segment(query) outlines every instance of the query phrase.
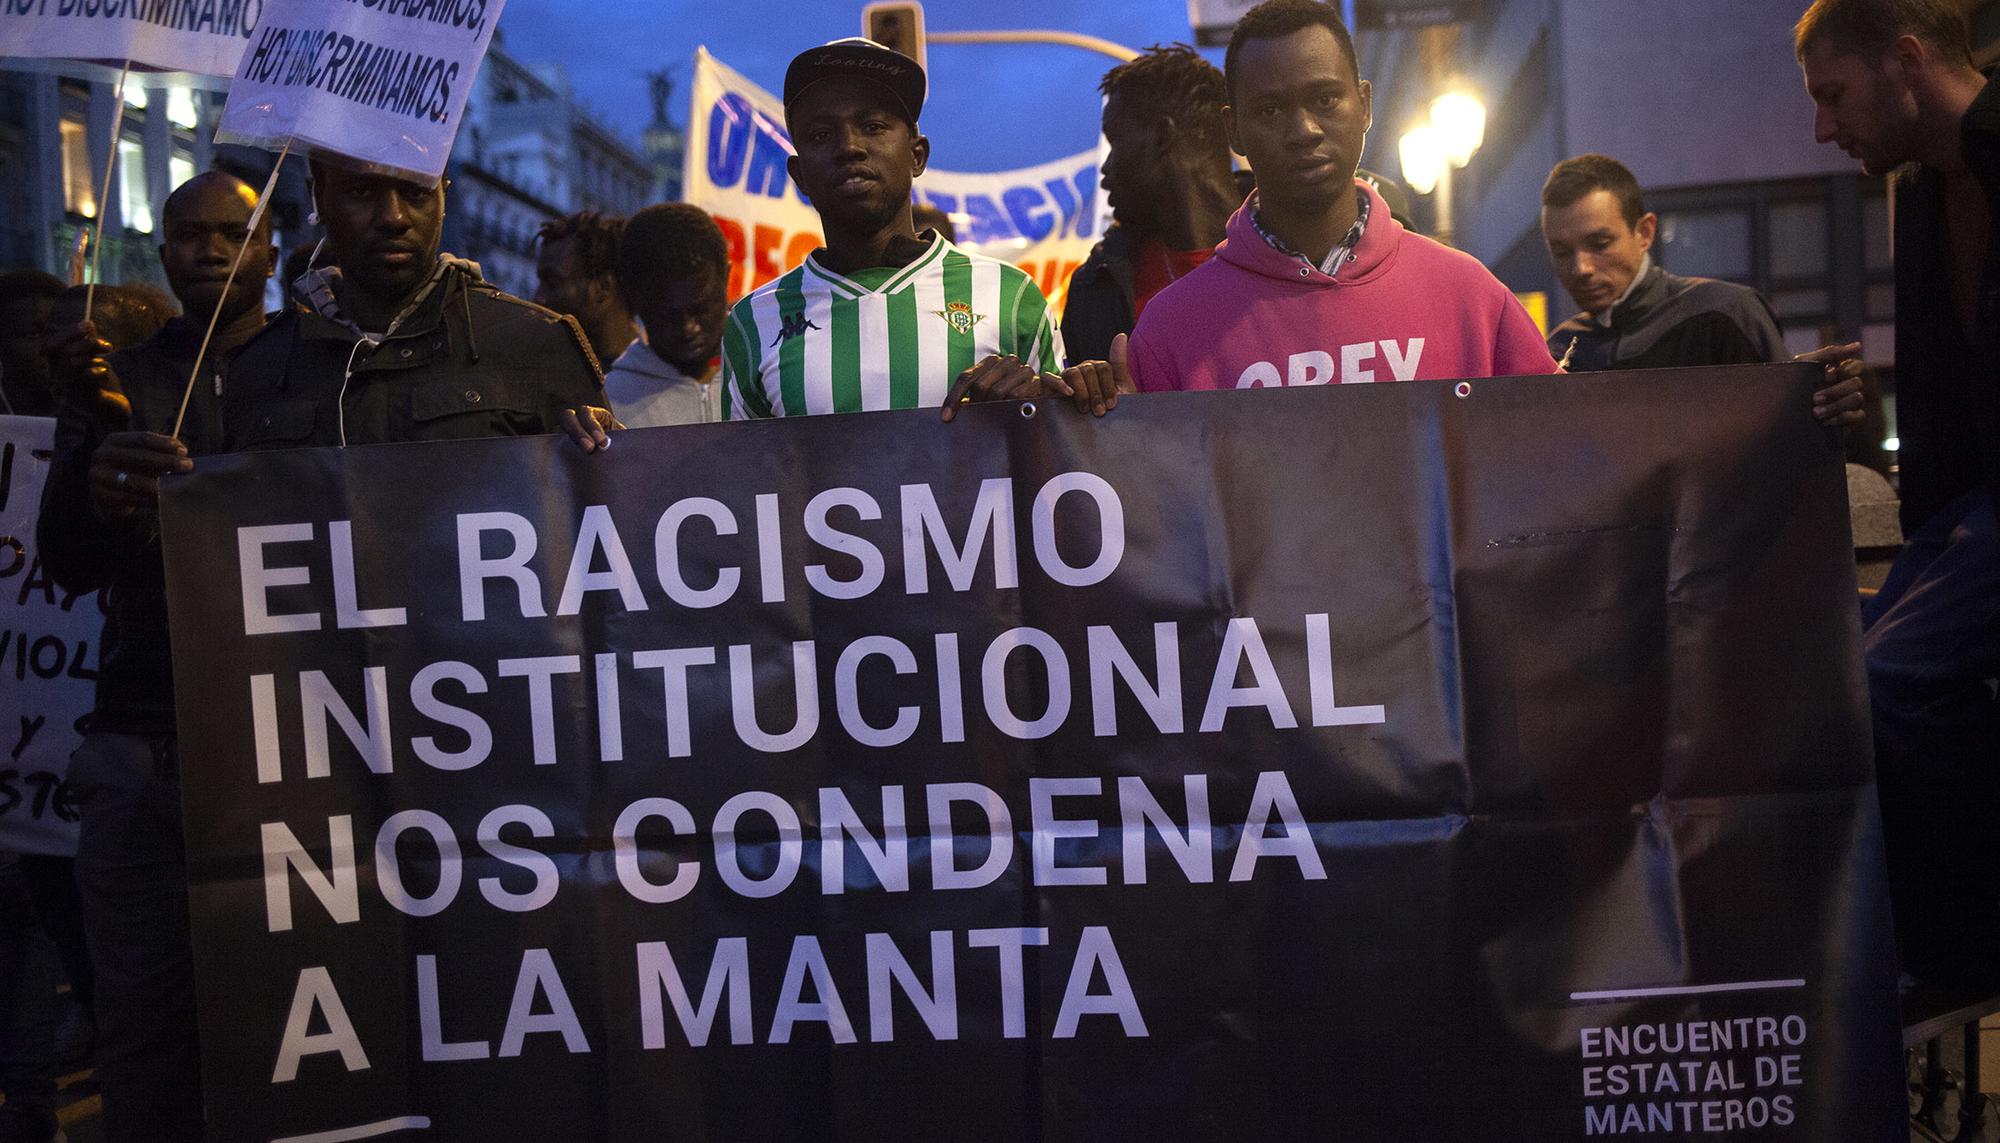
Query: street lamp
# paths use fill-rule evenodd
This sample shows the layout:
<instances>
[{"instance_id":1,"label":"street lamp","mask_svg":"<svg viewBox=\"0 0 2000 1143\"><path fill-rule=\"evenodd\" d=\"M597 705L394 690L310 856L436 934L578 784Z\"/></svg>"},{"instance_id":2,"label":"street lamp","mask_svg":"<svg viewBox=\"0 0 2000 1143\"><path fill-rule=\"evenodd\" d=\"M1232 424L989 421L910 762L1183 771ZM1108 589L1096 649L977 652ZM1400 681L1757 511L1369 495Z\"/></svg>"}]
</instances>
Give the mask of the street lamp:
<instances>
[{"instance_id":1,"label":"street lamp","mask_svg":"<svg viewBox=\"0 0 2000 1143\"><path fill-rule=\"evenodd\" d=\"M1483 142L1486 112L1482 103L1467 91L1453 90L1440 95L1431 102L1429 120L1401 136L1399 152L1404 180L1414 193L1424 195L1435 193L1437 239L1450 245L1454 236L1452 213L1452 169L1465 167Z\"/></svg>"},{"instance_id":2,"label":"street lamp","mask_svg":"<svg viewBox=\"0 0 2000 1143\"><path fill-rule=\"evenodd\" d=\"M1425 124L1412 129L1401 137L1399 147L1401 168L1405 184L1416 194L1429 195L1444 175L1448 162L1439 134L1432 126Z\"/></svg>"},{"instance_id":3,"label":"street lamp","mask_svg":"<svg viewBox=\"0 0 2000 1143\"><path fill-rule=\"evenodd\" d=\"M1438 134L1445 153L1454 167L1464 168L1482 144L1487 111L1476 97L1464 91L1456 90L1438 96L1430 105L1431 125Z\"/></svg>"}]
</instances>

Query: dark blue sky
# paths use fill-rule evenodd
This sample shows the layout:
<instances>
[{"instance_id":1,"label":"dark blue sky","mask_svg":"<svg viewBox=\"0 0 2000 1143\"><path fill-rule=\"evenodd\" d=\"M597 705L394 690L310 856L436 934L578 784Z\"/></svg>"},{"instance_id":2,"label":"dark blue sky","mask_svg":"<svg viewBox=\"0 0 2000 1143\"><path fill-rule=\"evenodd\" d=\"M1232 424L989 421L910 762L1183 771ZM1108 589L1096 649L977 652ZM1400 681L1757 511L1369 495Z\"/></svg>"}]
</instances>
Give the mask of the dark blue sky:
<instances>
[{"instance_id":1,"label":"dark blue sky","mask_svg":"<svg viewBox=\"0 0 2000 1143\"><path fill-rule=\"evenodd\" d=\"M860 0L613 0L581 6L573 0L508 0L500 25L508 51L526 62L558 61L568 68L577 94L618 131L634 142L651 114L644 73L669 65L680 87L675 118L685 121L684 85L698 44L769 91L779 89L787 61L805 46L860 33ZM1099 104L1096 81L1115 61L1102 55L1068 47L1022 45L930 46L931 97L922 120L933 143L933 163L944 169L974 171L1005 170L1060 158L1095 146ZM1139 49L1156 42L1193 40L1184 0L932 0L924 6L932 30L1052 28L1093 34Z\"/></svg>"}]
</instances>

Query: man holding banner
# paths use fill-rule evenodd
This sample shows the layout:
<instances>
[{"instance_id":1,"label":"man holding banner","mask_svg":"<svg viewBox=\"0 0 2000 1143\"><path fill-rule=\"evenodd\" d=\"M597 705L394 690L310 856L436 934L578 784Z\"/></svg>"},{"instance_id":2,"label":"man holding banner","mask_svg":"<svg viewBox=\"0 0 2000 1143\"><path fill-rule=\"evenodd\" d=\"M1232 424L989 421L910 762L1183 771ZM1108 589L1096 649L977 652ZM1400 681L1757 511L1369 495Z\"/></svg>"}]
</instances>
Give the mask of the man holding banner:
<instances>
[{"instance_id":1,"label":"man holding banner","mask_svg":"<svg viewBox=\"0 0 2000 1143\"><path fill-rule=\"evenodd\" d=\"M327 230L325 258L331 265L307 274L299 287L314 310L285 312L244 348L236 368L226 415L226 439L232 450L284 448L536 434L559 431L566 410L603 403L598 367L576 322L485 284L475 264L438 252L448 182L427 185L394 175L357 170L327 157L314 157L311 184L318 213Z\"/></svg>"},{"instance_id":2,"label":"man holding banner","mask_svg":"<svg viewBox=\"0 0 2000 1143\"><path fill-rule=\"evenodd\" d=\"M912 221L911 184L925 169L931 148L916 126L927 91L925 74L915 60L858 37L809 49L792 60L783 85L787 126L797 153L787 160L787 173L818 211L827 242L793 270L735 305L724 338L725 410L731 419L938 406L948 421L959 402L1040 396L1046 387L1073 397L1072 384L1055 375L1064 354L1046 299L1031 277L1011 265L962 250L933 231L919 238Z\"/></svg>"},{"instance_id":3,"label":"man holding banner","mask_svg":"<svg viewBox=\"0 0 2000 1143\"><path fill-rule=\"evenodd\" d=\"M104 1092L106 1137L119 1140L198 1140L203 1138L193 977L181 832L178 740L157 497L161 476L193 469L191 457L220 450L224 364L263 324L261 301L275 258L267 216L250 231L258 199L253 189L226 173L208 171L177 188L165 203L160 263L184 311L151 340L113 355L88 321L71 331L51 355L64 392L76 395L60 411L54 458L38 523L38 540L50 575L69 592L105 591L105 626L95 704L84 740L72 759L68 781L81 813L77 876L96 981L97 1074ZM187 385L199 342L213 314L217 330L197 384ZM178 438L170 436L186 387L189 400ZM225 290L225 276L240 255L242 264Z\"/></svg>"},{"instance_id":4,"label":"man holding banner","mask_svg":"<svg viewBox=\"0 0 2000 1143\"><path fill-rule=\"evenodd\" d=\"M1371 87L1360 77L1351 37L1334 7L1306 0L1269 0L1248 12L1238 24L1225 57L1230 143L1256 170L1260 189L1229 219L1227 240L1213 258L1161 293L1140 321L1133 338L1132 369L1140 390L1217 389L1552 373L1557 370L1534 323L1504 285L1470 256L1404 230L1374 189L1354 178L1372 116Z\"/></svg>"}]
</instances>

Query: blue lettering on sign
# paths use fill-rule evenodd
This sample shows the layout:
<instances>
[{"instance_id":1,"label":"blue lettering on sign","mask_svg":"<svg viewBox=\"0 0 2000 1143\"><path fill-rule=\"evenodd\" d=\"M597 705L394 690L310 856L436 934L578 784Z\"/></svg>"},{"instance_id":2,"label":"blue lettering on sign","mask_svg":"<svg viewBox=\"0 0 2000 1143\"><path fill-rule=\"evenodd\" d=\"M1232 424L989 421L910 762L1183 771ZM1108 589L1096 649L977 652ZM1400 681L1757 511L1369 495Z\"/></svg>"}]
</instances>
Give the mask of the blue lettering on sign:
<instances>
[{"instance_id":1,"label":"blue lettering on sign","mask_svg":"<svg viewBox=\"0 0 2000 1143\"><path fill-rule=\"evenodd\" d=\"M742 95L727 92L717 100L710 114L707 162L710 181L720 190L745 182L746 191L780 199L789 188L802 203L809 200L790 183L785 161L794 153L783 125L755 109Z\"/></svg>"},{"instance_id":2,"label":"blue lettering on sign","mask_svg":"<svg viewBox=\"0 0 2000 1143\"><path fill-rule=\"evenodd\" d=\"M709 126L707 163L709 179L718 189L735 185L742 176L751 135L754 131L754 111L741 96L729 92L718 99L711 112Z\"/></svg>"},{"instance_id":3,"label":"blue lettering on sign","mask_svg":"<svg viewBox=\"0 0 2000 1143\"><path fill-rule=\"evenodd\" d=\"M1061 179L1051 179L1043 185L1054 201L1062 217L1062 236L1067 237L1076 233L1079 220L1079 201L1074 191L1067 182Z\"/></svg>"},{"instance_id":4,"label":"blue lettering on sign","mask_svg":"<svg viewBox=\"0 0 2000 1143\"><path fill-rule=\"evenodd\" d=\"M786 160L791 152L785 141L761 128L756 135L750 158L747 190L774 198L782 198L789 183L786 168Z\"/></svg>"},{"instance_id":5,"label":"blue lettering on sign","mask_svg":"<svg viewBox=\"0 0 2000 1143\"><path fill-rule=\"evenodd\" d=\"M1007 219L990 196L979 194L968 194L965 199L964 212L970 219L970 231L969 240L974 243L984 243L1016 237Z\"/></svg>"},{"instance_id":6,"label":"blue lettering on sign","mask_svg":"<svg viewBox=\"0 0 2000 1143\"><path fill-rule=\"evenodd\" d=\"M958 201L955 195L925 190L922 195L930 204L948 215L958 213L959 209ZM913 199L916 197L913 190Z\"/></svg>"},{"instance_id":7,"label":"blue lettering on sign","mask_svg":"<svg viewBox=\"0 0 2000 1143\"><path fill-rule=\"evenodd\" d=\"M1081 203L1078 214L1078 223L1075 229L1076 236L1082 238L1094 237L1098 233L1100 221L1097 216L1097 196L1099 169L1094 163L1082 168L1075 177L1074 182Z\"/></svg>"},{"instance_id":8,"label":"blue lettering on sign","mask_svg":"<svg viewBox=\"0 0 2000 1143\"><path fill-rule=\"evenodd\" d=\"M1045 198L1040 189L1030 186L1008 188L1002 195L1002 201L1013 224L1020 235L1032 242L1038 242L1046 238L1055 227L1058 220L1047 211Z\"/></svg>"}]
</instances>

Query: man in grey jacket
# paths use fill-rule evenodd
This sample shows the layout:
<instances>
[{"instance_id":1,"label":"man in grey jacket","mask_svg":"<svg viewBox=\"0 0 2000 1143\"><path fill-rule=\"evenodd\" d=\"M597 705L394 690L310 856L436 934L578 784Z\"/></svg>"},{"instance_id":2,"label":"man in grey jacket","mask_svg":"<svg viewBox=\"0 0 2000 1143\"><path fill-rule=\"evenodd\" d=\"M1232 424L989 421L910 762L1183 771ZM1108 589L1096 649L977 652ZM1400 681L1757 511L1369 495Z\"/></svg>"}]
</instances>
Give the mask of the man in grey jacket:
<instances>
[{"instance_id":1,"label":"man in grey jacket","mask_svg":"<svg viewBox=\"0 0 2000 1143\"><path fill-rule=\"evenodd\" d=\"M628 347L611 366L605 378L605 394L625 426L633 428L720 421L720 392L715 365L727 316L728 246L716 222L697 206L677 203L647 206L627 221L620 244L617 273L624 296L643 327L643 336Z\"/></svg>"}]
</instances>

